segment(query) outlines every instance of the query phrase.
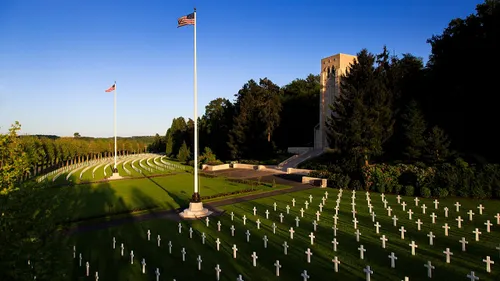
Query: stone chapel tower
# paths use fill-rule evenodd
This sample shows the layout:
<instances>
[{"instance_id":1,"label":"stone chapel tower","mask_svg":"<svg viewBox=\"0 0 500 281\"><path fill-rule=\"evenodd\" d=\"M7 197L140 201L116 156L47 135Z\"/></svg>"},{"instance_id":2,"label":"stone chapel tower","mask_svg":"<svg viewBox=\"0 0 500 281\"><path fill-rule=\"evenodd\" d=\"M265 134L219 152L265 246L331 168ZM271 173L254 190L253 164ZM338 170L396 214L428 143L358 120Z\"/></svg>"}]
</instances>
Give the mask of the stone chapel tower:
<instances>
[{"instance_id":1,"label":"stone chapel tower","mask_svg":"<svg viewBox=\"0 0 500 281\"><path fill-rule=\"evenodd\" d=\"M329 105L333 103L340 92L339 81L340 76L345 74L350 64L356 60L356 56L341 53L321 59L320 85L321 84L319 107L320 105L320 123L315 127L314 146L315 149L324 149L328 147L326 123L332 112Z\"/></svg>"}]
</instances>

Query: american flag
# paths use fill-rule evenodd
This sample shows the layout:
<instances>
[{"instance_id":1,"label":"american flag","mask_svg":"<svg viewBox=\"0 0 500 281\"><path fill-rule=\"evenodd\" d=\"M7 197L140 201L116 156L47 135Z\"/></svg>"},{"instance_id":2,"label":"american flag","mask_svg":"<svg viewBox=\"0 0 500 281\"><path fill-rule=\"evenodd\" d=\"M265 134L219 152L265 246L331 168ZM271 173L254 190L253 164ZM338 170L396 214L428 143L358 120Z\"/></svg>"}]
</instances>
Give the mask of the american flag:
<instances>
[{"instance_id":1,"label":"american flag","mask_svg":"<svg viewBox=\"0 0 500 281\"><path fill-rule=\"evenodd\" d=\"M178 27L180 27L188 25L194 25L195 23L195 14L193 13L186 15L179 18L178 21Z\"/></svg>"},{"instance_id":2,"label":"american flag","mask_svg":"<svg viewBox=\"0 0 500 281\"><path fill-rule=\"evenodd\" d=\"M111 87L104 91L107 92L111 92L115 90L116 83L115 85L114 83Z\"/></svg>"}]
</instances>

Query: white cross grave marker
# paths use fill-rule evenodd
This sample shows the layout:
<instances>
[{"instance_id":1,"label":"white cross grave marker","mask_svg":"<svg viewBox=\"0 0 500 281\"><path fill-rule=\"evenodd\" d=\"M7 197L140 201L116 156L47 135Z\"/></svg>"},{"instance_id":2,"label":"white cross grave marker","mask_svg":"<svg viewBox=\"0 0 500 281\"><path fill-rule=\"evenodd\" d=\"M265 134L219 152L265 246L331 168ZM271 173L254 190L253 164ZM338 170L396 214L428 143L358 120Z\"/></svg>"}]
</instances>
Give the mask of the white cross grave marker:
<instances>
[{"instance_id":1,"label":"white cross grave marker","mask_svg":"<svg viewBox=\"0 0 500 281\"><path fill-rule=\"evenodd\" d=\"M179 221L178 227L178 231L180 235L182 232L182 225Z\"/></svg>"},{"instance_id":2,"label":"white cross grave marker","mask_svg":"<svg viewBox=\"0 0 500 281\"><path fill-rule=\"evenodd\" d=\"M221 223L219 220L217 224L218 232L222 231L221 230Z\"/></svg>"},{"instance_id":3,"label":"white cross grave marker","mask_svg":"<svg viewBox=\"0 0 500 281\"><path fill-rule=\"evenodd\" d=\"M202 240L202 244L206 244L205 243L206 236L204 232L203 232L201 236Z\"/></svg>"},{"instance_id":4,"label":"white cross grave marker","mask_svg":"<svg viewBox=\"0 0 500 281\"><path fill-rule=\"evenodd\" d=\"M368 266L363 270L365 272L366 276L366 281L370 281L371 274L373 274L373 272L370 267L371 266L366 265Z\"/></svg>"},{"instance_id":5,"label":"white cross grave marker","mask_svg":"<svg viewBox=\"0 0 500 281\"><path fill-rule=\"evenodd\" d=\"M386 243L388 240L385 235L381 235L383 236L379 239L382 241L382 248L386 249L384 248L386 248Z\"/></svg>"},{"instance_id":6,"label":"white cross grave marker","mask_svg":"<svg viewBox=\"0 0 500 281\"><path fill-rule=\"evenodd\" d=\"M335 272L338 272L338 266L340 263L340 261L339 261L337 256L335 256L333 260L332 258L332 262L334 263L334 268Z\"/></svg>"},{"instance_id":7,"label":"white cross grave marker","mask_svg":"<svg viewBox=\"0 0 500 281\"><path fill-rule=\"evenodd\" d=\"M246 221L247 219L245 214L242 218L244 226L245 224L246 226Z\"/></svg>"},{"instance_id":8,"label":"white cross grave marker","mask_svg":"<svg viewBox=\"0 0 500 281\"><path fill-rule=\"evenodd\" d=\"M392 208L389 206L387 209L388 215L386 216L390 217L392 213Z\"/></svg>"},{"instance_id":9,"label":"white cross grave marker","mask_svg":"<svg viewBox=\"0 0 500 281\"><path fill-rule=\"evenodd\" d=\"M172 252L172 243L170 240L168 244L169 250L169 254L173 253Z\"/></svg>"},{"instance_id":10,"label":"white cross grave marker","mask_svg":"<svg viewBox=\"0 0 500 281\"><path fill-rule=\"evenodd\" d=\"M231 221L235 220L234 219L234 212L231 212L230 217L231 215Z\"/></svg>"},{"instance_id":11,"label":"white cross grave marker","mask_svg":"<svg viewBox=\"0 0 500 281\"><path fill-rule=\"evenodd\" d=\"M360 251L360 259L362 259L363 261L364 257L364 252L366 252L366 250L363 245L359 245L361 246L357 249Z\"/></svg>"},{"instance_id":12,"label":"white cross grave marker","mask_svg":"<svg viewBox=\"0 0 500 281\"><path fill-rule=\"evenodd\" d=\"M475 235L475 241L479 241L479 235L483 233L482 232L481 233L477 227L474 232L473 230L473 232Z\"/></svg>"},{"instance_id":13,"label":"white cross grave marker","mask_svg":"<svg viewBox=\"0 0 500 281\"><path fill-rule=\"evenodd\" d=\"M251 256L252 258L252 263L255 268L256 266L256 260L258 259L258 255L257 257L256 252L253 252Z\"/></svg>"},{"instance_id":14,"label":"white cross grave marker","mask_svg":"<svg viewBox=\"0 0 500 281\"><path fill-rule=\"evenodd\" d=\"M395 262L398 258L395 256L394 252L391 252L391 255L387 256L389 257L390 260L391 258L391 268L395 268Z\"/></svg>"},{"instance_id":15,"label":"white cross grave marker","mask_svg":"<svg viewBox=\"0 0 500 281\"><path fill-rule=\"evenodd\" d=\"M313 224L313 230L316 231L317 231L317 229L318 223L314 220L312 224Z\"/></svg>"},{"instance_id":16,"label":"white cross grave marker","mask_svg":"<svg viewBox=\"0 0 500 281\"><path fill-rule=\"evenodd\" d=\"M305 201L305 208L307 211L309 203L308 201Z\"/></svg>"},{"instance_id":17,"label":"white cross grave marker","mask_svg":"<svg viewBox=\"0 0 500 281\"><path fill-rule=\"evenodd\" d=\"M310 237L310 241L311 245L314 245L314 239L315 237L313 232L311 232L309 236Z\"/></svg>"},{"instance_id":18,"label":"white cross grave marker","mask_svg":"<svg viewBox=\"0 0 500 281\"><path fill-rule=\"evenodd\" d=\"M336 239L335 237L332 242L333 246L333 251L337 252L335 251L337 251L337 247L339 243Z\"/></svg>"},{"instance_id":19,"label":"white cross grave marker","mask_svg":"<svg viewBox=\"0 0 500 281\"><path fill-rule=\"evenodd\" d=\"M442 227L444 229L445 235L446 236L448 236L448 232L450 228L446 222Z\"/></svg>"},{"instance_id":20,"label":"white cross grave marker","mask_svg":"<svg viewBox=\"0 0 500 281\"><path fill-rule=\"evenodd\" d=\"M157 237L157 246L160 247L161 238L159 234Z\"/></svg>"},{"instance_id":21,"label":"white cross grave marker","mask_svg":"<svg viewBox=\"0 0 500 281\"><path fill-rule=\"evenodd\" d=\"M272 227L271 225L273 232L274 235L276 233L276 229L277 227L275 223L273 221Z\"/></svg>"},{"instance_id":22,"label":"white cross grave marker","mask_svg":"<svg viewBox=\"0 0 500 281\"><path fill-rule=\"evenodd\" d=\"M450 248L446 248L446 249L447 250L442 252L446 255L446 263L450 263L450 259L451 255L453 255L452 251L451 253L449 249Z\"/></svg>"},{"instance_id":23,"label":"white cross grave marker","mask_svg":"<svg viewBox=\"0 0 500 281\"><path fill-rule=\"evenodd\" d=\"M397 225L397 221L398 219L396 215L394 215L392 219L393 221L393 226L396 227Z\"/></svg>"},{"instance_id":24,"label":"white cross grave marker","mask_svg":"<svg viewBox=\"0 0 500 281\"><path fill-rule=\"evenodd\" d=\"M379 234L379 230L381 226L378 221L377 221L375 225L374 225L376 229L376 234Z\"/></svg>"},{"instance_id":25,"label":"white cross grave marker","mask_svg":"<svg viewBox=\"0 0 500 281\"><path fill-rule=\"evenodd\" d=\"M313 254L310 250L310 248L307 248L307 251L305 253L307 256L307 262L310 263L311 261L311 257Z\"/></svg>"},{"instance_id":26,"label":"white cross grave marker","mask_svg":"<svg viewBox=\"0 0 500 281\"><path fill-rule=\"evenodd\" d=\"M301 275L303 277L303 281L307 281L310 277L307 273L307 269L306 271L305 269Z\"/></svg>"},{"instance_id":27,"label":"white cross grave marker","mask_svg":"<svg viewBox=\"0 0 500 281\"><path fill-rule=\"evenodd\" d=\"M188 233L189 231L189 237L192 239L193 230L192 227L190 227Z\"/></svg>"},{"instance_id":28,"label":"white cross grave marker","mask_svg":"<svg viewBox=\"0 0 500 281\"><path fill-rule=\"evenodd\" d=\"M245 234L247 238L247 242L249 242L250 236L251 234L248 229Z\"/></svg>"},{"instance_id":29,"label":"white cross grave marker","mask_svg":"<svg viewBox=\"0 0 500 281\"><path fill-rule=\"evenodd\" d=\"M275 203L274 201L273 206L274 211L276 211L277 205L276 201Z\"/></svg>"},{"instance_id":30,"label":"white cross grave marker","mask_svg":"<svg viewBox=\"0 0 500 281\"><path fill-rule=\"evenodd\" d=\"M357 229L357 225L358 221L357 218L355 218L351 221L353 222L354 229Z\"/></svg>"},{"instance_id":31,"label":"white cross grave marker","mask_svg":"<svg viewBox=\"0 0 500 281\"><path fill-rule=\"evenodd\" d=\"M433 243L433 238L437 237L434 235L433 235L432 231L427 235L429 238L429 245L431 245L432 247Z\"/></svg>"},{"instance_id":32,"label":"white cross grave marker","mask_svg":"<svg viewBox=\"0 0 500 281\"><path fill-rule=\"evenodd\" d=\"M418 231L422 230L421 229L421 225L423 224L419 218L416 222Z\"/></svg>"},{"instance_id":33,"label":"white cross grave marker","mask_svg":"<svg viewBox=\"0 0 500 281\"><path fill-rule=\"evenodd\" d=\"M486 225L486 230L489 234L490 232L490 227L494 224L490 223L490 220L488 220L483 224Z\"/></svg>"},{"instance_id":34,"label":"white cross grave marker","mask_svg":"<svg viewBox=\"0 0 500 281\"><path fill-rule=\"evenodd\" d=\"M458 224L458 228L461 228L462 225L461 225L463 221L464 220L460 217L462 216L458 216L455 220L456 220Z\"/></svg>"},{"instance_id":35,"label":"white cross grave marker","mask_svg":"<svg viewBox=\"0 0 500 281\"><path fill-rule=\"evenodd\" d=\"M289 205L286 205L286 210L288 215L290 210L290 209Z\"/></svg>"},{"instance_id":36,"label":"white cross grave marker","mask_svg":"<svg viewBox=\"0 0 500 281\"><path fill-rule=\"evenodd\" d=\"M113 249L115 249L116 239L117 238L113 237ZM74 249L75 251L75 248Z\"/></svg>"},{"instance_id":37,"label":"white cross grave marker","mask_svg":"<svg viewBox=\"0 0 500 281\"><path fill-rule=\"evenodd\" d=\"M185 260L186 251L185 248L182 248L181 251L183 263Z\"/></svg>"},{"instance_id":38,"label":"white cross grave marker","mask_svg":"<svg viewBox=\"0 0 500 281\"><path fill-rule=\"evenodd\" d=\"M401 226L400 230L399 230L401 233L401 239L405 240L404 239L406 230L405 230L404 226Z\"/></svg>"},{"instance_id":39,"label":"white cross grave marker","mask_svg":"<svg viewBox=\"0 0 500 281\"><path fill-rule=\"evenodd\" d=\"M286 241L284 241L283 245L282 245L284 249L284 254L287 255L287 250L289 246L288 245Z\"/></svg>"},{"instance_id":40,"label":"white cross grave marker","mask_svg":"<svg viewBox=\"0 0 500 281\"><path fill-rule=\"evenodd\" d=\"M423 266L427 268L428 276L428 278L432 278L432 270L435 269L435 266L432 265L430 260L429 262L428 260L427 264L426 264Z\"/></svg>"},{"instance_id":41,"label":"white cross grave marker","mask_svg":"<svg viewBox=\"0 0 500 281\"><path fill-rule=\"evenodd\" d=\"M439 203L439 202L436 198L433 203L434 203L434 206L437 211Z\"/></svg>"},{"instance_id":42,"label":"white cross grave marker","mask_svg":"<svg viewBox=\"0 0 500 281\"><path fill-rule=\"evenodd\" d=\"M280 220L280 223L283 223L283 220L284 216L281 212L279 216Z\"/></svg>"},{"instance_id":43,"label":"white cross grave marker","mask_svg":"<svg viewBox=\"0 0 500 281\"><path fill-rule=\"evenodd\" d=\"M409 219L409 220L413 220L412 219L413 212L410 208L408 212L407 211Z\"/></svg>"},{"instance_id":44,"label":"white cross grave marker","mask_svg":"<svg viewBox=\"0 0 500 281\"><path fill-rule=\"evenodd\" d=\"M475 213L471 210L469 210L468 213L469 217L469 221L472 221L473 220L473 216Z\"/></svg>"},{"instance_id":45,"label":"white cross grave marker","mask_svg":"<svg viewBox=\"0 0 500 281\"><path fill-rule=\"evenodd\" d=\"M457 201L454 205L456 208L456 212L459 212L461 204Z\"/></svg>"},{"instance_id":46,"label":"white cross grave marker","mask_svg":"<svg viewBox=\"0 0 500 281\"><path fill-rule=\"evenodd\" d=\"M160 275L159 268L156 268L155 273L156 277L156 281L160 281L159 280Z\"/></svg>"},{"instance_id":47,"label":"white cross grave marker","mask_svg":"<svg viewBox=\"0 0 500 281\"><path fill-rule=\"evenodd\" d=\"M297 229L299 226L300 220L298 216L295 218L296 225Z\"/></svg>"},{"instance_id":48,"label":"white cross grave marker","mask_svg":"<svg viewBox=\"0 0 500 281\"><path fill-rule=\"evenodd\" d=\"M294 199L296 198L292 198L292 206L295 207L296 200Z\"/></svg>"},{"instance_id":49,"label":"white cross grave marker","mask_svg":"<svg viewBox=\"0 0 500 281\"><path fill-rule=\"evenodd\" d=\"M237 251L238 251L237 247L234 243L232 248L233 252L233 258L236 259L237 255Z\"/></svg>"},{"instance_id":50,"label":"white cross grave marker","mask_svg":"<svg viewBox=\"0 0 500 281\"><path fill-rule=\"evenodd\" d=\"M465 237L462 237L462 239L458 241L461 243L462 247L462 251L465 252L466 250L466 244L468 244L468 241L466 241Z\"/></svg>"},{"instance_id":51,"label":"white cross grave marker","mask_svg":"<svg viewBox=\"0 0 500 281\"><path fill-rule=\"evenodd\" d=\"M124 245L125 244L121 243L121 256L125 255L124 254Z\"/></svg>"},{"instance_id":52,"label":"white cross grave marker","mask_svg":"<svg viewBox=\"0 0 500 281\"><path fill-rule=\"evenodd\" d=\"M260 219L257 219L256 221L257 229L260 229L260 223L261 225Z\"/></svg>"},{"instance_id":53,"label":"white cross grave marker","mask_svg":"<svg viewBox=\"0 0 500 281\"><path fill-rule=\"evenodd\" d=\"M268 239L266 235L265 234L263 238L264 244L264 248L267 248L267 245Z\"/></svg>"},{"instance_id":54,"label":"white cross grave marker","mask_svg":"<svg viewBox=\"0 0 500 281\"><path fill-rule=\"evenodd\" d=\"M235 228L233 224L231 227L231 229L230 227L232 237L234 237Z\"/></svg>"},{"instance_id":55,"label":"white cross grave marker","mask_svg":"<svg viewBox=\"0 0 500 281\"><path fill-rule=\"evenodd\" d=\"M320 215L322 214L318 211L314 214L316 214L316 220L319 221L320 219Z\"/></svg>"},{"instance_id":56,"label":"white cross grave marker","mask_svg":"<svg viewBox=\"0 0 500 281\"><path fill-rule=\"evenodd\" d=\"M265 216L266 214L266 219L269 219L269 214L271 213L267 210L266 209Z\"/></svg>"},{"instance_id":57,"label":"white cross grave marker","mask_svg":"<svg viewBox=\"0 0 500 281\"><path fill-rule=\"evenodd\" d=\"M134 262L134 254L133 249L130 253L131 264L135 263Z\"/></svg>"},{"instance_id":58,"label":"white cross grave marker","mask_svg":"<svg viewBox=\"0 0 500 281\"><path fill-rule=\"evenodd\" d=\"M220 245L221 243L219 238L217 238L215 242L216 242L216 248L218 252L220 249Z\"/></svg>"},{"instance_id":59,"label":"white cross grave marker","mask_svg":"<svg viewBox=\"0 0 500 281\"><path fill-rule=\"evenodd\" d=\"M201 271L201 267L202 261L201 255L198 255L197 261L198 263L198 270Z\"/></svg>"},{"instance_id":60,"label":"white cross grave marker","mask_svg":"<svg viewBox=\"0 0 500 281\"><path fill-rule=\"evenodd\" d=\"M150 239L151 233L149 229L148 229L147 233L148 241L150 241Z\"/></svg>"},{"instance_id":61,"label":"white cross grave marker","mask_svg":"<svg viewBox=\"0 0 500 281\"><path fill-rule=\"evenodd\" d=\"M473 271L471 271L470 274L467 275L467 279L468 278L472 281L479 280L479 277L475 276L475 272Z\"/></svg>"},{"instance_id":62,"label":"white cross grave marker","mask_svg":"<svg viewBox=\"0 0 500 281\"><path fill-rule=\"evenodd\" d=\"M255 206L253 208L253 215L256 216L256 214L257 210Z\"/></svg>"},{"instance_id":63,"label":"white cross grave marker","mask_svg":"<svg viewBox=\"0 0 500 281\"><path fill-rule=\"evenodd\" d=\"M244 281L242 277L242 275L239 275L236 281Z\"/></svg>"},{"instance_id":64,"label":"white cross grave marker","mask_svg":"<svg viewBox=\"0 0 500 281\"><path fill-rule=\"evenodd\" d=\"M500 225L500 213L497 213L496 216L493 217L496 218L497 222L497 225Z\"/></svg>"},{"instance_id":65,"label":"white cross grave marker","mask_svg":"<svg viewBox=\"0 0 500 281\"><path fill-rule=\"evenodd\" d=\"M477 208L478 208L480 216L481 215L483 214L484 207L481 203Z\"/></svg>"},{"instance_id":66,"label":"white cross grave marker","mask_svg":"<svg viewBox=\"0 0 500 281\"><path fill-rule=\"evenodd\" d=\"M422 213L425 214L426 214L426 212L427 206L424 204L422 204L421 209L422 209Z\"/></svg>"},{"instance_id":67,"label":"white cross grave marker","mask_svg":"<svg viewBox=\"0 0 500 281\"><path fill-rule=\"evenodd\" d=\"M220 279L220 274L222 270L221 271L220 267L218 263L215 268L216 274L216 280L219 281Z\"/></svg>"},{"instance_id":68,"label":"white cross grave marker","mask_svg":"<svg viewBox=\"0 0 500 281\"><path fill-rule=\"evenodd\" d=\"M209 223L210 221L208 215L205 220L206 224L206 227L209 227Z\"/></svg>"},{"instance_id":69,"label":"white cross grave marker","mask_svg":"<svg viewBox=\"0 0 500 281\"><path fill-rule=\"evenodd\" d=\"M403 201L403 203L401 203L402 209L404 211L406 211L406 204L407 206L406 202Z\"/></svg>"},{"instance_id":70,"label":"white cross grave marker","mask_svg":"<svg viewBox=\"0 0 500 281\"><path fill-rule=\"evenodd\" d=\"M412 248L411 250L411 254L414 255L415 255L415 249L418 248L418 245L414 243L416 242L412 241L412 243L408 245Z\"/></svg>"},{"instance_id":71,"label":"white cross grave marker","mask_svg":"<svg viewBox=\"0 0 500 281\"><path fill-rule=\"evenodd\" d=\"M448 207L445 207L444 210L445 217L448 218L448 211L449 211Z\"/></svg>"},{"instance_id":72,"label":"white cross grave marker","mask_svg":"<svg viewBox=\"0 0 500 281\"><path fill-rule=\"evenodd\" d=\"M337 236L337 231L338 229L335 223L333 227L332 227L334 235L335 236Z\"/></svg>"},{"instance_id":73,"label":"white cross grave marker","mask_svg":"<svg viewBox=\"0 0 500 281\"><path fill-rule=\"evenodd\" d=\"M356 237L356 241L359 242L359 237L360 239L361 234L358 228L355 233Z\"/></svg>"},{"instance_id":74,"label":"white cross grave marker","mask_svg":"<svg viewBox=\"0 0 500 281\"><path fill-rule=\"evenodd\" d=\"M274 265L276 269L276 276L279 277L280 269L282 267L279 262L279 260L276 260L275 264L274 262Z\"/></svg>"},{"instance_id":75,"label":"white cross grave marker","mask_svg":"<svg viewBox=\"0 0 500 281\"><path fill-rule=\"evenodd\" d=\"M490 258L490 256L486 256L486 259L482 259L484 260L482 261L486 263L486 272L491 273L491 265L494 264L494 260L493 262Z\"/></svg>"},{"instance_id":76,"label":"white cross grave marker","mask_svg":"<svg viewBox=\"0 0 500 281\"><path fill-rule=\"evenodd\" d=\"M415 206L418 206L419 201L418 197L415 197L414 202L415 200Z\"/></svg>"},{"instance_id":77,"label":"white cross grave marker","mask_svg":"<svg viewBox=\"0 0 500 281\"><path fill-rule=\"evenodd\" d=\"M145 274L145 270L146 264L145 259L143 258L141 263L142 265L142 273Z\"/></svg>"},{"instance_id":78,"label":"white cross grave marker","mask_svg":"<svg viewBox=\"0 0 500 281\"><path fill-rule=\"evenodd\" d=\"M303 208L300 209L301 216L303 219L304 215L304 211L305 212Z\"/></svg>"}]
</instances>

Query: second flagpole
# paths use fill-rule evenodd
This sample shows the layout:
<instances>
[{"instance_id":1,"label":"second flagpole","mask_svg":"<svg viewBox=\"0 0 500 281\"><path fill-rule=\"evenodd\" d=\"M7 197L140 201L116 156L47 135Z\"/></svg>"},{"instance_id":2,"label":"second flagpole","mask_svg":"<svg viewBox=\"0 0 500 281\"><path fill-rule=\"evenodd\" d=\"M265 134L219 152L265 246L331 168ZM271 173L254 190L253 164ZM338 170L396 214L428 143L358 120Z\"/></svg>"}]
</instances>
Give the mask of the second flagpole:
<instances>
[{"instance_id":1,"label":"second flagpole","mask_svg":"<svg viewBox=\"0 0 500 281\"><path fill-rule=\"evenodd\" d=\"M116 80L115 82L114 97L114 166L113 173L118 173L117 166L117 119L116 115L117 99L117 89Z\"/></svg>"},{"instance_id":2,"label":"second flagpole","mask_svg":"<svg viewBox=\"0 0 500 281\"><path fill-rule=\"evenodd\" d=\"M198 176L198 135L197 100L197 52L196 31L197 25L196 8L194 8L194 192L192 200L195 202L200 202L201 200L199 195Z\"/></svg>"}]
</instances>

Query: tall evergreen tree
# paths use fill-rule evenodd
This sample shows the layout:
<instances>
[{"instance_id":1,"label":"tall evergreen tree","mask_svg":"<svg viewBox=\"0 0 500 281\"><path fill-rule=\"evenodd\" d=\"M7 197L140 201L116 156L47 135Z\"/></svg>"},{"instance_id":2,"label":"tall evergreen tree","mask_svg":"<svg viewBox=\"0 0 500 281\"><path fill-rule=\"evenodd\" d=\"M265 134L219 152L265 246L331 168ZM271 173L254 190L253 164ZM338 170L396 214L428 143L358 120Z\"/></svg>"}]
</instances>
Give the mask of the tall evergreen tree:
<instances>
[{"instance_id":1,"label":"tall evergreen tree","mask_svg":"<svg viewBox=\"0 0 500 281\"><path fill-rule=\"evenodd\" d=\"M402 125L404 140L404 145L403 154L406 159L411 160L417 160L421 158L424 149L426 144L425 139L426 123L423 115L418 106L417 102L413 99L408 105L406 110L402 116Z\"/></svg>"},{"instance_id":2,"label":"tall evergreen tree","mask_svg":"<svg viewBox=\"0 0 500 281\"><path fill-rule=\"evenodd\" d=\"M387 86L385 70L383 62L375 69L375 56L364 49L357 56L357 60L352 65L345 76L341 77L340 94L331 107L333 112L328 124L329 130L329 138L331 146L340 150L340 152L348 157L358 160L363 159L366 165L371 158L383 154L382 145L392 133L393 119L391 105L391 93Z\"/></svg>"},{"instance_id":3,"label":"tall evergreen tree","mask_svg":"<svg viewBox=\"0 0 500 281\"><path fill-rule=\"evenodd\" d=\"M447 136L443 130L437 126L434 126L428 133L426 142L425 153L425 157L429 163L436 164L434 163L439 163L443 162L451 156L451 153L449 149L450 143Z\"/></svg>"}]
</instances>

